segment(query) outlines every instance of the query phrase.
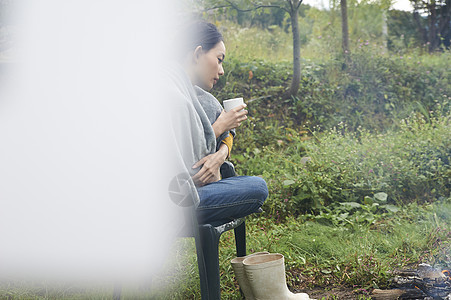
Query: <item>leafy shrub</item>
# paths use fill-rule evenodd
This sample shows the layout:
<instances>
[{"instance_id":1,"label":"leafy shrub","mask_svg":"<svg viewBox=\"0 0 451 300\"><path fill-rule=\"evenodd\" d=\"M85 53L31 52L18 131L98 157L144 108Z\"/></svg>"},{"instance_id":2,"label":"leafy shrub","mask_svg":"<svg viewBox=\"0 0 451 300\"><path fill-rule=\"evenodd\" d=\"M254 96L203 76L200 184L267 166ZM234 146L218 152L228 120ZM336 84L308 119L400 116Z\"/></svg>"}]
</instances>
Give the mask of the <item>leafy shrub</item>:
<instances>
[{"instance_id":1,"label":"leafy shrub","mask_svg":"<svg viewBox=\"0 0 451 300\"><path fill-rule=\"evenodd\" d=\"M449 116L431 116L428 120L417 113L399 123L400 130L376 134L360 128L355 132L350 131L344 124L325 132L309 131L304 128L295 129L281 125L276 121L271 121L257 123L252 119L237 136L236 145L232 159L237 166L238 172L243 175L262 175L266 180L270 190L270 197L265 204L266 211L273 217L282 217L293 214L318 213L326 207L334 208L346 202L366 205L369 214L393 211L393 207L385 205L397 205L410 202L428 202L436 199L449 197L451 188L449 163L451 156L451 132ZM380 191L388 195L379 208L373 206Z\"/></svg>"},{"instance_id":2,"label":"leafy shrub","mask_svg":"<svg viewBox=\"0 0 451 300\"><path fill-rule=\"evenodd\" d=\"M272 114L279 119L290 118L298 126L308 122L312 125L318 125L324 128L331 128L345 121L351 129L356 129L360 126L373 131L384 131L398 125L397 121L407 117L413 112L418 112L429 118L429 112L439 110L445 113L449 111L451 96L451 71L447 66L450 62L451 54L447 52L433 56L414 57L408 56L390 56L382 53L386 50L362 41L362 48L351 55L351 60L347 63L341 57L324 61L302 60L301 87L296 97L287 99L283 96L290 83L292 71L291 63L287 62L272 63L262 60L241 61L231 57L225 63L226 74L220 80L213 93L221 100L243 96L252 108L254 117L265 117Z\"/></svg>"}]
</instances>

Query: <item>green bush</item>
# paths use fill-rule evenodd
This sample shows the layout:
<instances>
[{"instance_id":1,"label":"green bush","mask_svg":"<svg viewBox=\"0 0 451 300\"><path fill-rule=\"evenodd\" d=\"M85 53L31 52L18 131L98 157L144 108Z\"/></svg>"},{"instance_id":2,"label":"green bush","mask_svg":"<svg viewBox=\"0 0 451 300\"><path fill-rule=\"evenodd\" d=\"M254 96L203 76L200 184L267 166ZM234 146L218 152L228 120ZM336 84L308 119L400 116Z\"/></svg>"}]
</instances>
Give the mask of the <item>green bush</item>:
<instances>
[{"instance_id":1,"label":"green bush","mask_svg":"<svg viewBox=\"0 0 451 300\"><path fill-rule=\"evenodd\" d=\"M254 117L265 118L270 115L280 120L287 118L294 121L297 126L308 122L312 125L318 125L325 129L331 128L345 121L350 128L356 130L359 126L374 131L383 131L397 126L399 120L407 117L413 112L418 112L429 118L429 112L439 110L445 113L450 110L451 80L451 70L446 66L450 64L451 53L447 52L433 56L391 56L382 53L386 50L362 41L361 49L352 54L350 62L346 63L342 57L325 61L302 60L301 87L296 97L286 99L284 95L290 83L292 71L290 62L271 63L263 60L240 61L232 57L225 61L226 74L220 80L213 93L221 100L242 96L246 99Z\"/></svg>"},{"instance_id":2,"label":"green bush","mask_svg":"<svg viewBox=\"0 0 451 300\"><path fill-rule=\"evenodd\" d=\"M278 218L293 214L318 213L326 207L332 208L341 207L342 213L347 213L341 203L355 203L355 205L366 205L369 214L394 211L393 205L412 202L429 202L437 199L449 197L451 188L449 163L451 158L451 128L449 115L444 116L431 114L428 120L418 113L399 122L399 130L376 134L360 128L355 132L351 131L343 124L330 130L322 132L286 127L276 121L256 122L252 119L237 135L232 161L237 165L238 172L243 175L261 175L268 182L270 197L265 204L265 209L269 215ZM383 199L375 194L382 192L389 196Z\"/></svg>"}]
</instances>

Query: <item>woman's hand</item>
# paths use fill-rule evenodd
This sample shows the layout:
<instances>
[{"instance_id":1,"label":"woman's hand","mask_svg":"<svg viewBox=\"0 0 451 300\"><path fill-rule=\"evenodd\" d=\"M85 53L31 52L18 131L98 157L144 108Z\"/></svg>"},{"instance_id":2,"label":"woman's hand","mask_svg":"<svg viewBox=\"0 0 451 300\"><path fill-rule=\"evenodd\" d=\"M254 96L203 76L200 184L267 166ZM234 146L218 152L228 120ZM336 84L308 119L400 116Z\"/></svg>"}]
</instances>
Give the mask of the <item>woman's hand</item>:
<instances>
[{"instance_id":1,"label":"woman's hand","mask_svg":"<svg viewBox=\"0 0 451 300\"><path fill-rule=\"evenodd\" d=\"M216 153L208 155L199 161L194 165L193 164L193 169L197 168L202 166L198 173L193 176L192 178L194 182L197 186L201 186L205 185L209 183L215 182L220 180L220 168L228 154L228 149L226 145L221 145L220 149Z\"/></svg>"},{"instance_id":2,"label":"woman's hand","mask_svg":"<svg viewBox=\"0 0 451 300\"><path fill-rule=\"evenodd\" d=\"M240 126L242 122L246 120L247 118L248 111L243 109L248 105L242 104L225 113L224 109L218 118L213 124L212 126L214 130L216 137L219 137L223 133L232 129Z\"/></svg>"}]
</instances>

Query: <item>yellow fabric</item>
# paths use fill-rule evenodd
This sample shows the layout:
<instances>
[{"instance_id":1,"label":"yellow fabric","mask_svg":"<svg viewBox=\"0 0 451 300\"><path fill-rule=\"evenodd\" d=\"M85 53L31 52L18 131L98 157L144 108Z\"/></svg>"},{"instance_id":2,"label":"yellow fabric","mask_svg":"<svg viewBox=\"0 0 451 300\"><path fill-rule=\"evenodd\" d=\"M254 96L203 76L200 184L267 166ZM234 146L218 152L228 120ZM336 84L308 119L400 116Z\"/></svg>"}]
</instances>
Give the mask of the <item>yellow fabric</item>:
<instances>
[{"instance_id":1,"label":"yellow fabric","mask_svg":"<svg viewBox=\"0 0 451 300\"><path fill-rule=\"evenodd\" d=\"M223 143L228 147L228 156L227 156L229 159L233 145L233 137L230 133L229 136L225 138L222 142Z\"/></svg>"}]
</instances>

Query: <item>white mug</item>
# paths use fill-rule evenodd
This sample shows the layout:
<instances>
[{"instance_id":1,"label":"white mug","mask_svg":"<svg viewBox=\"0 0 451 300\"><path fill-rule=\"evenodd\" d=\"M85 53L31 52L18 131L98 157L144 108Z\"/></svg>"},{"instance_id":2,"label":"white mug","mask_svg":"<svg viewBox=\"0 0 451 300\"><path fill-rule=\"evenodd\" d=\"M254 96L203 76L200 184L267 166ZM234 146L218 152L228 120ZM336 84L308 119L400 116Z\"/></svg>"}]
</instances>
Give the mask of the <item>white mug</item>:
<instances>
[{"instance_id":1,"label":"white mug","mask_svg":"<svg viewBox=\"0 0 451 300\"><path fill-rule=\"evenodd\" d=\"M244 104L244 102L243 98L233 98L235 99L224 100L223 103L224 108L226 112L227 112L234 108L235 107L241 105L239 104Z\"/></svg>"}]
</instances>

